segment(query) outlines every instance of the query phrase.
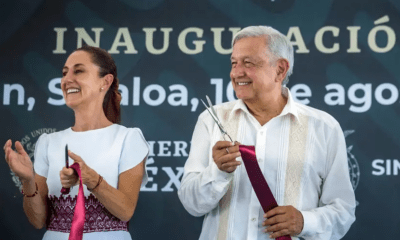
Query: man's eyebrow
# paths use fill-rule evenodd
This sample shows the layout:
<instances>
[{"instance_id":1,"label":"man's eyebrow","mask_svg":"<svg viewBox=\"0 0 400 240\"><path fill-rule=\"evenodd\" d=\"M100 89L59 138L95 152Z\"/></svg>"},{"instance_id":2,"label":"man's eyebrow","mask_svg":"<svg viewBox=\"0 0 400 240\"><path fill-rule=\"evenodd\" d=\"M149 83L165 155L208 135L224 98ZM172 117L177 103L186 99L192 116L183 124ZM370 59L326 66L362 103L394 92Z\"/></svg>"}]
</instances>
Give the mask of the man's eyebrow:
<instances>
[{"instance_id":1,"label":"man's eyebrow","mask_svg":"<svg viewBox=\"0 0 400 240\"><path fill-rule=\"evenodd\" d=\"M241 56L237 58L231 56L230 60L231 58L231 60L242 59L253 59L253 57L246 55L245 56Z\"/></svg>"}]
</instances>

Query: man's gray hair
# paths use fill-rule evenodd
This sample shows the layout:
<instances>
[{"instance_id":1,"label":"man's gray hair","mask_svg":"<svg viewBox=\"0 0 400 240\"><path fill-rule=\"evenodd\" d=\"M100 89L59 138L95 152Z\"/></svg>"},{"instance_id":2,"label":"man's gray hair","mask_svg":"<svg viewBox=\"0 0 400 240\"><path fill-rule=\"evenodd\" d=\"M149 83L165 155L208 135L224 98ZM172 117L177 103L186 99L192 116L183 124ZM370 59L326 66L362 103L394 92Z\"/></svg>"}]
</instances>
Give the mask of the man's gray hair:
<instances>
[{"instance_id":1,"label":"man's gray hair","mask_svg":"<svg viewBox=\"0 0 400 240\"><path fill-rule=\"evenodd\" d=\"M282 85L285 86L289 81L289 76L293 73L294 59L293 47L288 38L274 28L267 26L250 26L245 28L240 31L233 37L232 46L240 39L250 37L254 37L265 36L266 39L267 53L270 59L269 64L274 65L278 59L283 58L289 61L289 68L286 75L284 81L283 79Z\"/></svg>"}]
</instances>

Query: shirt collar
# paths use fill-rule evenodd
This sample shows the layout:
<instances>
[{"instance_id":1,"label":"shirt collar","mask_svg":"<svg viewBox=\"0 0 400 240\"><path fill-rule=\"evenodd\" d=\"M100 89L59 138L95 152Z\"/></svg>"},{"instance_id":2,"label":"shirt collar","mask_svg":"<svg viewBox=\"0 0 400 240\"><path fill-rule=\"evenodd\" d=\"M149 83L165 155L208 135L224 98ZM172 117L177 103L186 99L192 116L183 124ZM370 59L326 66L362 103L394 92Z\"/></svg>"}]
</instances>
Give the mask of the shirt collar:
<instances>
[{"instance_id":1,"label":"shirt collar","mask_svg":"<svg viewBox=\"0 0 400 240\"><path fill-rule=\"evenodd\" d=\"M290 114L294 116L297 121L299 121L299 116L297 103L294 101L292 96L288 88L287 87L283 87L282 91L282 95L286 98L287 98L287 102L284 108L280 114L279 116L284 116L288 114ZM234 106L232 110L232 113L236 111L237 110L241 110L248 114L250 114L247 107L243 101L244 100L239 99Z\"/></svg>"},{"instance_id":2,"label":"shirt collar","mask_svg":"<svg viewBox=\"0 0 400 240\"><path fill-rule=\"evenodd\" d=\"M292 114L299 122L299 115L297 103L294 100L289 89L287 87L283 87L283 92L282 94L288 99L286 104L283 110L279 116L283 116L288 114Z\"/></svg>"}]
</instances>

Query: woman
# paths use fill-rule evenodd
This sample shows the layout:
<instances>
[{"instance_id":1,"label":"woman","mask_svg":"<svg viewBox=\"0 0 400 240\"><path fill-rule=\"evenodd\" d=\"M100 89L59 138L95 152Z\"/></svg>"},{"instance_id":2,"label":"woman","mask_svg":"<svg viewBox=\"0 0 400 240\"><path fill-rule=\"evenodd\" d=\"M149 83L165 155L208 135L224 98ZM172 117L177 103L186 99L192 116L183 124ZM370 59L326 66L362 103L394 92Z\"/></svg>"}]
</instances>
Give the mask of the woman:
<instances>
[{"instance_id":1,"label":"woman","mask_svg":"<svg viewBox=\"0 0 400 240\"><path fill-rule=\"evenodd\" d=\"M147 184L147 175L145 169L145 161L149 151L148 146L139 128L127 128L117 124L120 120L120 104L121 98L118 88L117 70L114 61L108 53L100 48L85 46L70 54L62 71L63 75L61 86L66 104L75 112L75 122L74 126L63 131L41 135L36 144L34 170L32 163L19 141L15 142L16 153L12 149L12 143L9 139L4 146L7 161L12 171L21 179L24 195L23 208L31 224L39 229L46 225L47 229L43 239L68 239L79 187L72 187L79 183L77 174L70 168L65 168L65 147L68 143L70 163L79 163L84 189L86 214L83 239L131 239L128 229L128 222L131 218L136 206L141 185ZM71 189L69 194L63 196L60 192L62 187Z\"/></svg>"}]
</instances>

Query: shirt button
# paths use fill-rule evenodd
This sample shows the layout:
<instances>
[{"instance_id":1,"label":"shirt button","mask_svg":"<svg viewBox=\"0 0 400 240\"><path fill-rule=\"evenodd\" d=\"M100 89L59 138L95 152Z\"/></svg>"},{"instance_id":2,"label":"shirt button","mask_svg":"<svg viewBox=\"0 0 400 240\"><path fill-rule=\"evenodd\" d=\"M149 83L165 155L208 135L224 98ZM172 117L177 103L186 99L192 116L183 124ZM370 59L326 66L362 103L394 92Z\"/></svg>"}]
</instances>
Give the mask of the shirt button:
<instances>
[{"instance_id":1,"label":"shirt button","mask_svg":"<svg viewBox=\"0 0 400 240\"><path fill-rule=\"evenodd\" d=\"M256 218L252 218L251 221L254 221L252 222L256 221Z\"/></svg>"}]
</instances>

